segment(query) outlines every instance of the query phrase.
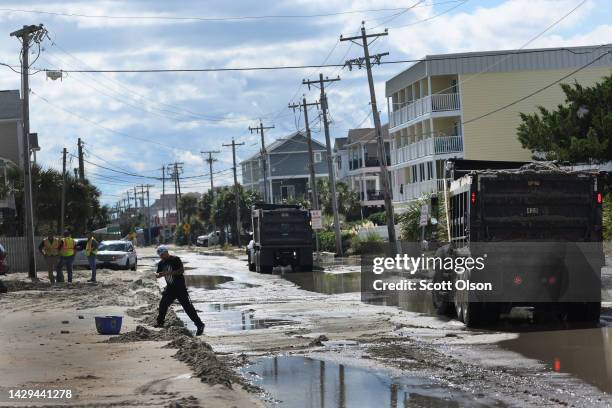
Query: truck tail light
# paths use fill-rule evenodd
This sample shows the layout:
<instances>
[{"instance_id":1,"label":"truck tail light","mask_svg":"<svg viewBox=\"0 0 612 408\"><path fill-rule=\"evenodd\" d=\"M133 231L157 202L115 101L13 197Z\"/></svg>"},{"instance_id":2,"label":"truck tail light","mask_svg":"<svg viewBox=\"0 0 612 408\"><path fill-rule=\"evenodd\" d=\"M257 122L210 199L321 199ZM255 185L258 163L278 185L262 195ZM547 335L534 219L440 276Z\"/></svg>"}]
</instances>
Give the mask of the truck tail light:
<instances>
[{"instance_id":1,"label":"truck tail light","mask_svg":"<svg viewBox=\"0 0 612 408\"><path fill-rule=\"evenodd\" d=\"M472 192L471 195L471 203L474 204L476 203L477 198L477 194L476 192Z\"/></svg>"},{"instance_id":2,"label":"truck tail light","mask_svg":"<svg viewBox=\"0 0 612 408\"><path fill-rule=\"evenodd\" d=\"M597 195L597 204L602 204L603 202L603 197L601 192L598 192Z\"/></svg>"}]
</instances>

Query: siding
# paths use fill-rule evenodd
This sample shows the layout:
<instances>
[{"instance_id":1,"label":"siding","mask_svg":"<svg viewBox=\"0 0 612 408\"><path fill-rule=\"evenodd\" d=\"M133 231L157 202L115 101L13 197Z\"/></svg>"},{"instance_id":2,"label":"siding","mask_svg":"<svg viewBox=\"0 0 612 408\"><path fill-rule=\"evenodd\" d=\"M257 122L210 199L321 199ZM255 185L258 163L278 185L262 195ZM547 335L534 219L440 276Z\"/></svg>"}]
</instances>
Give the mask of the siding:
<instances>
[{"instance_id":1,"label":"siding","mask_svg":"<svg viewBox=\"0 0 612 408\"><path fill-rule=\"evenodd\" d=\"M529 160L532 153L522 148L516 134L516 130L520 122L519 112L528 113L534 112L539 105L552 109L564 101L564 94L558 84L546 90L504 110L474 122L464 125L464 150L466 159L495 160ZM468 121L518 99L570 73L573 69L564 70L545 70L522 72L488 73L477 75L460 75L460 83L463 112L463 121ZM584 85L591 85L610 73L612 69L608 68L596 68L584 70L563 81L567 84L576 81Z\"/></svg>"},{"instance_id":2,"label":"siding","mask_svg":"<svg viewBox=\"0 0 612 408\"><path fill-rule=\"evenodd\" d=\"M309 160L307 151L302 153L272 154L270 156L271 176L291 176L309 174L308 164ZM321 162L315 164L315 173L327 173L326 158L326 153L322 152L321 155L322 159Z\"/></svg>"},{"instance_id":3,"label":"siding","mask_svg":"<svg viewBox=\"0 0 612 408\"><path fill-rule=\"evenodd\" d=\"M0 158L8 159L19 166L22 163L21 156L22 149L20 144L21 140L21 134L18 138L18 124L21 122L15 121L6 122L0 123Z\"/></svg>"}]
</instances>

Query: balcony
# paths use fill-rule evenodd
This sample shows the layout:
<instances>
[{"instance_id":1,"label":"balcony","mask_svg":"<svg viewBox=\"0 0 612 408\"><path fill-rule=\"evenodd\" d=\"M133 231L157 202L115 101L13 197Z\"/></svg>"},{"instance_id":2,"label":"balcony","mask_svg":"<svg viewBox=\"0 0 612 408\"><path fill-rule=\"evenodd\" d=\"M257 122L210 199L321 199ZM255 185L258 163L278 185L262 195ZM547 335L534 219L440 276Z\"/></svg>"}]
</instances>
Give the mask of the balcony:
<instances>
[{"instance_id":1,"label":"balcony","mask_svg":"<svg viewBox=\"0 0 612 408\"><path fill-rule=\"evenodd\" d=\"M354 159L349 162L349 170L353 171L362 168L369 168L380 167L380 161L378 157L365 157L365 167L363 159ZM390 163L391 156L387 156L387 163Z\"/></svg>"},{"instance_id":2,"label":"balcony","mask_svg":"<svg viewBox=\"0 0 612 408\"><path fill-rule=\"evenodd\" d=\"M414 120L424 115L434 112L456 111L460 109L460 98L458 93L450 93L446 94L437 94L429 95L423 98L414 101L393 112L390 113L390 129L391 129Z\"/></svg>"},{"instance_id":3,"label":"balcony","mask_svg":"<svg viewBox=\"0 0 612 408\"><path fill-rule=\"evenodd\" d=\"M434 137L419 141L397 149L393 152L391 165L395 165L405 163L418 158L431 155L454 153L463 151L462 136L445 136L443 137Z\"/></svg>"},{"instance_id":4,"label":"balcony","mask_svg":"<svg viewBox=\"0 0 612 408\"><path fill-rule=\"evenodd\" d=\"M379 190L368 190L364 193L363 191L359 192L361 202L368 201L382 201L384 200L384 196L383 191Z\"/></svg>"},{"instance_id":5,"label":"balcony","mask_svg":"<svg viewBox=\"0 0 612 408\"><path fill-rule=\"evenodd\" d=\"M433 194L444 190L444 179L433 179L420 182L405 184L403 185L402 189L394 189L393 202L398 203L411 201L419 198L425 195Z\"/></svg>"}]
</instances>

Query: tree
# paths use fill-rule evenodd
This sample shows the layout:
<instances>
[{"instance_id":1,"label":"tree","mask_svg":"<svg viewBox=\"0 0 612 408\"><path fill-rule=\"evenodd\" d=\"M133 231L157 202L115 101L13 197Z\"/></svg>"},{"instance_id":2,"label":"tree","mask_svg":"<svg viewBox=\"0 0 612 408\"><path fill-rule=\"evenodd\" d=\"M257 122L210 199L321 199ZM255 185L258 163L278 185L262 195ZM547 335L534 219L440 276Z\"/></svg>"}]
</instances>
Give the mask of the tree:
<instances>
[{"instance_id":1,"label":"tree","mask_svg":"<svg viewBox=\"0 0 612 408\"><path fill-rule=\"evenodd\" d=\"M186 222L190 222L191 218L198 214L198 198L196 194L191 193L187 193L182 195L179 204L180 211L184 218Z\"/></svg>"},{"instance_id":2,"label":"tree","mask_svg":"<svg viewBox=\"0 0 612 408\"><path fill-rule=\"evenodd\" d=\"M550 111L543 107L538 107L539 113L528 114L520 113L522 121L518 128L518 138L522 145L536 154L536 158L548 160L557 160L575 163L594 163L612 161L612 144L610 140L612 133L612 74L590 87L584 87L577 83L571 85L562 83L561 87L565 95L565 103L558 105L556 110Z\"/></svg>"},{"instance_id":3,"label":"tree","mask_svg":"<svg viewBox=\"0 0 612 408\"><path fill-rule=\"evenodd\" d=\"M347 184L343 182L336 182L336 190L338 205L338 210L339 214L344 215L346 219L355 219L360 217L360 201L357 193L350 190ZM332 215L331 191L328 179L322 179L317 179L317 191L321 208L325 214Z\"/></svg>"},{"instance_id":4,"label":"tree","mask_svg":"<svg viewBox=\"0 0 612 408\"><path fill-rule=\"evenodd\" d=\"M66 181L66 212L65 227L70 229L76 234L82 234L89 230L105 227L109 220L109 212L107 207L99 205L100 191L87 180L83 182L68 173ZM53 169L44 169L35 165L32 169L32 184L34 209L35 233L40 234L55 233L60 226L62 179L61 173ZM10 193L14 195L17 209L15 218L6 224L13 223L19 233L23 233L23 179L21 170L11 166L7 172L9 192L6 187L4 193Z\"/></svg>"}]
</instances>

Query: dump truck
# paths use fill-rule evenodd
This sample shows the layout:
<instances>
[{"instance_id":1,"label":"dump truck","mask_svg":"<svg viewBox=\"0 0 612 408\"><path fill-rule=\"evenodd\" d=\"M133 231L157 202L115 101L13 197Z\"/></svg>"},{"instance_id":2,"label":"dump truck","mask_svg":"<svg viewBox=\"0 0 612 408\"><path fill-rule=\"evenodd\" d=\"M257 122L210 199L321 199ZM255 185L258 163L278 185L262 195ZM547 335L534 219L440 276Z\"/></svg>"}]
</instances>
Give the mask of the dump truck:
<instances>
[{"instance_id":1,"label":"dump truck","mask_svg":"<svg viewBox=\"0 0 612 408\"><path fill-rule=\"evenodd\" d=\"M266 204L260 203L252 206L252 221L253 241L250 245L249 262L249 270L261 273L271 273L274 266L291 266L292 270L301 271L311 271L313 263L312 232L310 212L296 205L274 204Z\"/></svg>"},{"instance_id":2,"label":"dump truck","mask_svg":"<svg viewBox=\"0 0 612 408\"><path fill-rule=\"evenodd\" d=\"M439 313L454 314L469 327L494 324L502 313L509 313L513 307L530 307L538 320L560 319L564 321L595 324L599 322L601 302L601 268L604 264L602 241L602 211L604 174L592 171L569 171L553 163L540 163L480 161L454 159L446 162L444 191L439 194L440 211L444 211L448 243L437 250L436 257L456 259L478 259L483 263L459 274L456 270L435 269L434 283L448 283L432 293L434 306ZM480 285L484 290L472 290Z\"/></svg>"}]
</instances>

